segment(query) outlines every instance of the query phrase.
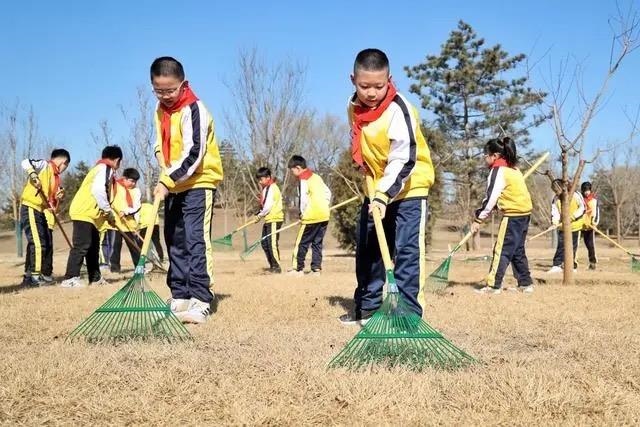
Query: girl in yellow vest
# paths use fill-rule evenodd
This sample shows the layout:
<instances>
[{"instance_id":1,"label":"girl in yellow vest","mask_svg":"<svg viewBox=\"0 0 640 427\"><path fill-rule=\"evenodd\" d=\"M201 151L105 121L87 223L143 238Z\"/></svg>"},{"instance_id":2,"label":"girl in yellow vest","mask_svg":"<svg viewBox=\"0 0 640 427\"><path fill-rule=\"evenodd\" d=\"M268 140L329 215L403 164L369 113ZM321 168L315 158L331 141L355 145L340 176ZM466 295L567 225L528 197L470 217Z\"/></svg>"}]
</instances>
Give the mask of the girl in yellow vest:
<instances>
[{"instance_id":1,"label":"girl in yellow vest","mask_svg":"<svg viewBox=\"0 0 640 427\"><path fill-rule=\"evenodd\" d=\"M139 172L134 168L126 168L123 172L121 178L114 181L112 200L112 206L115 212L115 235L113 245L113 250L110 257L110 271L116 273L121 272L121 266L120 262L123 237L123 233L127 238L125 241L131 256L133 266L137 266L140 256L138 249L133 246L131 242L136 242L138 246L142 246L142 242L140 242L135 233L138 227L136 216L139 213L141 205L141 195L140 190L135 186L140 177Z\"/></svg>"}]
</instances>

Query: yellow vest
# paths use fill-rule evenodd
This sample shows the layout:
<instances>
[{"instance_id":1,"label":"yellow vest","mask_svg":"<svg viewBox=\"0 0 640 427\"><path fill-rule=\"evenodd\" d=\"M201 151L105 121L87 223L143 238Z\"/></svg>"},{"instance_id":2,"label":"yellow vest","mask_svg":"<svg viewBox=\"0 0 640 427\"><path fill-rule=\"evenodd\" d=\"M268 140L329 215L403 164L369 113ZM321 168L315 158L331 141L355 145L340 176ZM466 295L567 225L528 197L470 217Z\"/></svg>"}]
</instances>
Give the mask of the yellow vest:
<instances>
[{"instance_id":1,"label":"yellow vest","mask_svg":"<svg viewBox=\"0 0 640 427\"><path fill-rule=\"evenodd\" d=\"M171 115L170 162L169 166L161 164L162 172L159 180L173 193L178 193L194 188L215 188L223 177L222 164L214 131L214 123L213 119L202 102L198 101L185 107ZM162 156L162 138L161 125L162 111L158 106L155 117L155 121L157 138L154 150L156 154Z\"/></svg>"},{"instance_id":2,"label":"yellow vest","mask_svg":"<svg viewBox=\"0 0 640 427\"><path fill-rule=\"evenodd\" d=\"M21 196L21 204L28 206L40 212L42 212L48 208L48 201L49 193L54 182L54 173L50 164L48 164L42 168L38 174L42 187L40 191L33 185L29 179L27 179L26 183ZM34 168L27 170L28 173L37 172Z\"/></svg>"},{"instance_id":3,"label":"yellow vest","mask_svg":"<svg viewBox=\"0 0 640 427\"><path fill-rule=\"evenodd\" d=\"M93 223L97 229L101 230L106 222L106 219L98 204L96 196L93 191L94 180L99 179L102 181L96 184L106 193L107 202L110 202L112 196L111 192L113 169L103 164L99 164L90 169L80 186L71 203L69 212L71 219L81 221ZM106 208L110 210L110 205Z\"/></svg>"},{"instance_id":4,"label":"yellow vest","mask_svg":"<svg viewBox=\"0 0 640 427\"><path fill-rule=\"evenodd\" d=\"M571 231L578 231L582 229L584 225L584 211L583 198L579 193L575 192L570 202ZM560 198L556 196L554 199L555 206L561 218L562 213L561 208L561 202Z\"/></svg>"},{"instance_id":5,"label":"yellow vest","mask_svg":"<svg viewBox=\"0 0 640 427\"><path fill-rule=\"evenodd\" d=\"M430 155L430 151L420 127L420 119L417 111L402 95L398 94L392 103L378 119L363 126L361 136L361 145L362 157L373 176L376 190L376 197L386 202L395 201L407 198L426 197L434 181L434 170ZM393 148L389 132L392 125L396 128L404 128L409 138L400 144L396 142ZM354 105L351 100L348 109L348 117L350 125L354 123Z\"/></svg>"},{"instance_id":6,"label":"yellow vest","mask_svg":"<svg viewBox=\"0 0 640 427\"><path fill-rule=\"evenodd\" d=\"M284 216L282 196L279 187L276 183L273 183L268 186L262 189L262 193L265 198L263 205L270 205L270 209L268 213L264 216L265 223L281 222L284 221Z\"/></svg>"},{"instance_id":7,"label":"yellow vest","mask_svg":"<svg viewBox=\"0 0 640 427\"><path fill-rule=\"evenodd\" d=\"M310 224L328 221L330 217L330 206L331 192L319 175L312 173L309 178L300 180L300 207L302 218L302 224Z\"/></svg>"},{"instance_id":8,"label":"yellow vest","mask_svg":"<svg viewBox=\"0 0 640 427\"><path fill-rule=\"evenodd\" d=\"M142 203L141 205L138 226L139 229L148 228L150 227L152 229L155 225L159 225L160 221L159 220L159 215L156 215L155 219L151 217L153 209L153 205L150 203Z\"/></svg>"}]
</instances>

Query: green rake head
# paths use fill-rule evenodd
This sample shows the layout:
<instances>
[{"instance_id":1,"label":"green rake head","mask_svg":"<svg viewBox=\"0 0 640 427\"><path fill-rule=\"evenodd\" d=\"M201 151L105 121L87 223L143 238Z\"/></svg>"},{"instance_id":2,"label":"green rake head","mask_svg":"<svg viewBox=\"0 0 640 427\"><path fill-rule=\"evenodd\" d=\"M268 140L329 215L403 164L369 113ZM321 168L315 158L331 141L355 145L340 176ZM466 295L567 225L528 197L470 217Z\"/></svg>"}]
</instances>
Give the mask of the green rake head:
<instances>
[{"instance_id":1,"label":"green rake head","mask_svg":"<svg viewBox=\"0 0 640 427\"><path fill-rule=\"evenodd\" d=\"M425 286L425 290L431 292L440 292L444 290L448 285L448 277L452 259L449 255L440 265L437 269L428 276L426 282Z\"/></svg>"},{"instance_id":2,"label":"green rake head","mask_svg":"<svg viewBox=\"0 0 640 427\"><path fill-rule=\"evenodd\" d=\"M453 369L473 364L476 360L452 344L408 307L398 292L391 292L391 287L381 307L359 332L328 365L333 368L339 367L354 370L373 364L377 364L389 367L404 366L417 371L430 367L444 369Z\"/></svg>"},{"instance_id":3,"label":"green rake head","mask_svg":"<svg viewBox=\"0 0 640 427\"><path fill-rule=\"evenodd\" d=\"M117 292L90 316L71 332L67 339L72 341L83 338L90 342L109 342L114 343L138 340L159 340L169 342L192 340L190 333L171 311L168 305L151 289L145 284L144 269L145 256L137 266L134 276Z\"/></svg>"},{"instance_id":4,"label":"green rake head","mask_svg":"<svg viewBox=\"0 0 640 427\"><path fill-rule=\"evenodd\" d=\"M218 248L223 249L231 248L233 243L232 238L233 234L229 234L220 238L212 240L212 243L218 247Z\"/></svg>"},{"instance_id":5,"label":"green rake head","mask_svg":"<svg viewBox=\"0 0 640 427\"><path fill-rule=\"evenodd\" d=\"M244 262L248 256L256 249L261 246L261 244L262 240L258 240L246 248L240 255L241 258Z\"/></svg>"},{"instance_id":6,"label":"green rake head","mask_svg":"<svg viewBox=\"0 0 640 427\"><path fill-rule=\"evenodd\" d=\"M631 268L632 272L640 272L640 259L634 256L632 256L631 261Z\"/></svg>"}]
</instances>

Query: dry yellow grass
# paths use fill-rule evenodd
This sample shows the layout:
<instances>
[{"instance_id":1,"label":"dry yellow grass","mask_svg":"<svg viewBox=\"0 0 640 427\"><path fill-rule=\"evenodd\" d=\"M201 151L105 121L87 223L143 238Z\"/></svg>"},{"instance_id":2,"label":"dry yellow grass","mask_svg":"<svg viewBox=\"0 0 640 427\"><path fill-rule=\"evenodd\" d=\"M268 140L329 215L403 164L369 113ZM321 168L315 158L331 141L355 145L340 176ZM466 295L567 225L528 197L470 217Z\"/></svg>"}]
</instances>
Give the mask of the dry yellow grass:
<instances>
[{"instance_id":1,"label":"dry yellow grass","mask_svg":"<svg viewBox=\"0 0 640 427\"><path fill-rule=\"evenodd\" d=\"M600 243L601 258L609 258L595 274L579 273L576 286L566 287L543 273L552 254L543 241L530 251L534 276L541 281L533 295L513 293L491 296L475 295L470 285L482 278L488 264L463 262L464 252L455 258L451 279L456 283L442 296L430 296L424 318L454 343L481 360L484 364L456 372L373 369L358 373L326 369L326 364L357 331L341 326L336 319L350 304L355 281L353 258L344 256L329 238L323 276L298 278L263 274L263 257L259 250L245 263L234 253L216 253L218 309L207 325L190 327L195 339L194 343L171 345L136 343L116 347L63 342L66 335L130 277L131 273L108 277L115 284L104 288L70 290L51 288L9 292L19 280L22 267L15 258L11 240L0 241L0 304L2 315L0 319L0 421L5 424L188 425L226 424L309 425L640 425L640 299L639 276L629 273L628 259ZM455 236L441 234L430 269L434 268ZM67 256L59 241L54 272L62 275ZM168 295L162 276L151 275L151 285L164 297ZM290 233L282 241L284 258L290 257Z\"/></svg>"}]
</instances>

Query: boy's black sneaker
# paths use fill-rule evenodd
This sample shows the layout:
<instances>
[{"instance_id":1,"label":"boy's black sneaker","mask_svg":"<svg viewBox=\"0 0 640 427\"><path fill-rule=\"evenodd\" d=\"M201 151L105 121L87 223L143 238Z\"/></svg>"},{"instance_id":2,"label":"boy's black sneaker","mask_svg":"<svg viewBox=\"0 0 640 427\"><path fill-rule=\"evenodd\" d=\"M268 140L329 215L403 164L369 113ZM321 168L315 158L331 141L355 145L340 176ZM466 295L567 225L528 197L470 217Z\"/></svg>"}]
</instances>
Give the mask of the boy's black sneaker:
<instances>
[{"instance_id":1,"label":"boy's black sneaker","mask_svg":"<svg viewBox=\"0 0 640 427\"><path fill-rule=\"evenodd\" d=\"M352 313L348 313L343 315L339 317L339 321L344 325L355 325L364 326L368 322L375 312L377 310L356 310Z\"/></svg>"},{"instance_id":2,"label":"boy's black sneaker","mask_svg":"<svg viewBox=\"0 0 640 427\"><path fill-rule=\"evenodd\" d=\"M269 270L270 273L279 274L283 273L280 267L271 267Z\"/></svg>"},{"instance_id":3,"label":"boy's black sneaker","mask_svg":"<svg viewBox=\"0 0 640 427\"><path fill-rule=\"evenodd\" d=\"M40 279L39 281L39 276L24 276L21 286L28 288L35 288L40 287L42 283Z\"/></svg>"},{"instance_id":4,"label":"boy's black sneaker","mask_svg":"<svg viewBox=\"0 0 640 427\"><path fill-rule=\"evenodd\" d=\"M596 270L596 263L590 263L588 269L591 270Z\"/></svg>"}]
</instances>

